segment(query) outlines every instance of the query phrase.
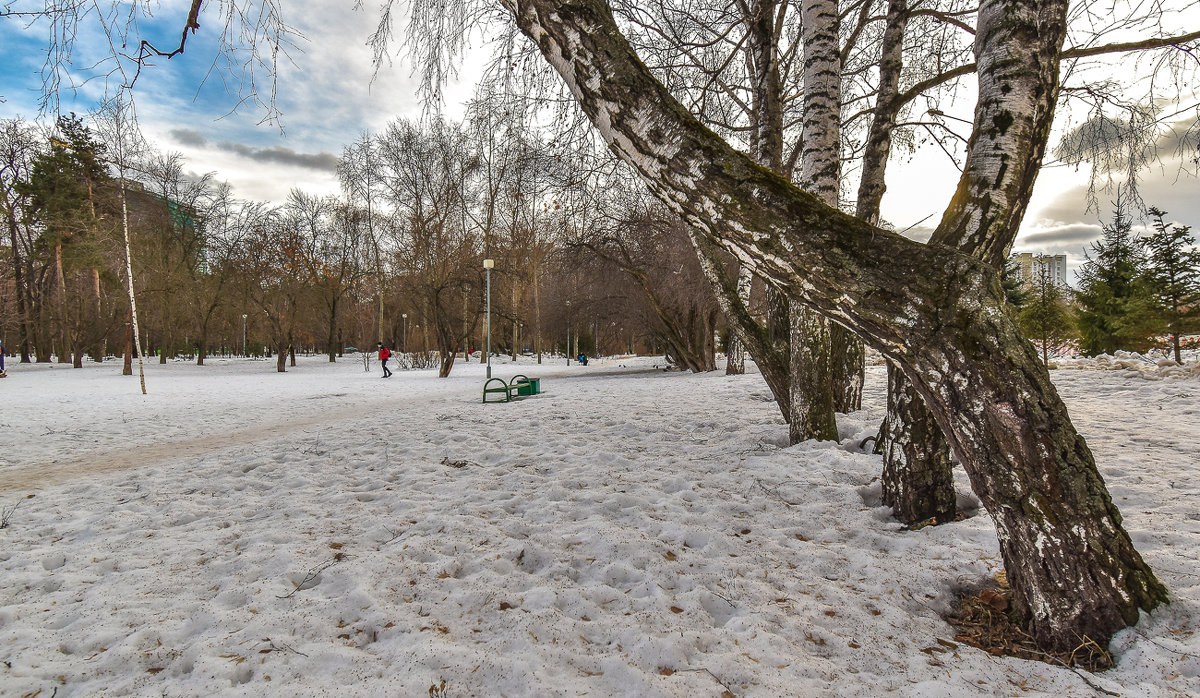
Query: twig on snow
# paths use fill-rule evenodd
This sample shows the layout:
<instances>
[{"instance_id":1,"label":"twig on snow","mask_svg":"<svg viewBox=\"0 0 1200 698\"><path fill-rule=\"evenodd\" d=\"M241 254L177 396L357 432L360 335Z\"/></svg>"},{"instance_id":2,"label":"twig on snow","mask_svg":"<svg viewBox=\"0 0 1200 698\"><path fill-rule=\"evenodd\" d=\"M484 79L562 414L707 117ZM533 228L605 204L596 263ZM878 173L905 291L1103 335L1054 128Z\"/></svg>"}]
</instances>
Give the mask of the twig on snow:
<instances>
[{"instance_id":1,"label":"twig on snow","mask_svg":"<svg viewBox=\"0 0 1200 698\"><path fill-rule=\"evenodd\" d=\"M0 510L0 529L7 528L13 515L19 506L20 502L19 500L18 502L10 507L5 507Z\"/></svg>"},{"instance_id":2,"label":"twig on snow","mask_svg":"<svg viewBox=\"0 0 1200 698\"><path fill-rule=\"evenodd\" d=\"M1052 655L1036 650L1024 648L1024 651L1044 657L1061 666L1073 672L1078 676L1094 690L1100 693L1111 696L1120 696L1121 694L1110 691L1094 683L1091 679L1071 665ZM1090 641L1080 646L1081 647L1094 642Z\"/></svg>"},{"instance_id":3,"label":"twig on snow","mask_svg":"<svg viewBox=\"0 0 1200 698\"><path fill-rule=\"evenodd\" d=\"M269 642L269 647L265 649L259 650L259 654L265 654L273 651L278 652L286 651L294 653L301 656L308 657L308 655L295 649L289 645L281 643L278 647L270 638L264 638L264 641Z\"/></svg>"},{"instance_id":4,"label":"twig on snow","mask_svg":"<svg viewBox=\"0 0 1200 698\"><path fill-rule=\"evenodd\" d=\"M778 492L778 488L772 488L767 486L760 480L755 480L761 490L781 502L789 506L798 506L802 503L790 501L784 497Z\"/></svg>"},{"instance_id":5,"label":"twig on snow","mask_svg":"<svg viewBox=\"0 0 1200 698\"><path fill-rule=\"evenodd\" d=\"M725 689L725 690L722 696L728 696L731 698L736 695L726 684L708 669L701 667L703 668L687 669L681 669L676 673L691 672L702 672L706 673L715 681Z\"/></svg>"},{"instance_id":6,"label":"twig on snow","mask_svg":"<svg viewBox=\"0 0 1200 698\"><path fill-rule=\"evenodd\" d=\"M304 586L318 577L321 572L335 564L345 559L345 554L341 552L337 552L331 558L309 571L304 579L299 583L295 585L295 587L289 594L276 597L282 599L291 598L296 592L306 587Z\"/></svg>"}]
</instances>

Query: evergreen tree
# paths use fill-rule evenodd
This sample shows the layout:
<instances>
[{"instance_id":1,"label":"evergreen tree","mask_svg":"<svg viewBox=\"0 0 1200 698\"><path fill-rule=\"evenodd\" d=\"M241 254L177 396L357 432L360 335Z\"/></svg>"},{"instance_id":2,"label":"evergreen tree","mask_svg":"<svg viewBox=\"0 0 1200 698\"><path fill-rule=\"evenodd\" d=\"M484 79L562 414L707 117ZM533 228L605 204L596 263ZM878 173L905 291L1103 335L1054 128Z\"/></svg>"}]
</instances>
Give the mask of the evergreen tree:
<instances>
[{"instance_id":1,"label":"evergreen tree","mask_svg":"<svg viewBox=\"0 0 1200 698\"><path fill-rule=\"evenodd\" d=\"M38 234L34 251L51 274L43 294L48 300L49 311L44 336L52 337L60 362L66 362L73 353L76 365L80 365L82 341L95 339L99 291L94 280L103 264L102 242L96 234L101 211L97 208L104 188L111 180L102 161L105 150L103 144L97 142L79 117L72 115L59 117L55 136L51 140L51 147L34 158L29 180L17 184L17 192L29 198L25 216L26 223L36 227ZM91 302L81 302L85 294L93 296Z\"/></svg>"},{"instance_id":2,"label":"evergreen tree","mask_svg":"<svg viewBox=\"0 0 1200 698\"><path fill-rule=\"evenodd\" d=\"M1061 343L1077 336L1075 319L1068 304L1068 291L1054 283L1049 267L1042 265L1036 265L1031 287L1025 294L1026 298L1019 314L1019 322L1026 336L1040 345L1044 365L1049 365L1048 358L1050 347Z\"/></svg>"},{"instance_id":3,"label":"evergreen tree","mask_svg":"<svg viewBox=\"0 0 1200 698\"><path fill-rule=\"evenodd\" d=\"M1104 226L1102 238L1090 246L1090 253L1085 252L1086 262L1080 272L1081 287L1076 297L1081 307L1078 320L1082 352L1088 355L1113 352L1120 349L1142 351L1152 346L1154 336L1162 331L1162 324L1145 273L1145 260L1137 236L1133 234L1131 223L1118 203L1112 223Z\"/></svg>"},{"instance_id":4,"label":"evergreen tree","mask_svg":"<svg viewBox=\"0 0 1200 698\"><path fill-rule=\"evenodd\" d=\"M1200 250L1195 249L1195 238L1190 234L1191 226L1172 225L1169 229L1164 221L1165 211L1152 207L1147 212L1154 220L1155 233L1142 241L1147 260L1145 276L1158 306L1159 313L1170 335L1175 362L1181 362L1180 335L1200 328Z\"/></svg>"},{"instance_id":5,"label":"evergreen tree","mask_svg":"<svg viewBox=\"0 0 1200 698\"><path fill-rule=\"evenodd\" d=\"M1002 284L1006 298L1010 304L1019 309L1023 307L1028 300L1029 292L1021 277L1021 267L1017 264L1007 263L1002 270Z\"/></svg>"},{"instance_id":6,"label":"evergreen tree","mask_svg":"<svg viewBox=\"0 0 1200 698\"><path fill-rule=\"evenodd\" d=\"M18 186L32 197L28 217L43 226L43 240L52 245L69 242L93 228L96 215L95 205L97 188L109 181L110 177L101 161L105 153L105 146L95 141L89 130L75 114L58 118L56 136L52 138L50 149L36 156L29 181Z\"/></svg>"}]
</instances>

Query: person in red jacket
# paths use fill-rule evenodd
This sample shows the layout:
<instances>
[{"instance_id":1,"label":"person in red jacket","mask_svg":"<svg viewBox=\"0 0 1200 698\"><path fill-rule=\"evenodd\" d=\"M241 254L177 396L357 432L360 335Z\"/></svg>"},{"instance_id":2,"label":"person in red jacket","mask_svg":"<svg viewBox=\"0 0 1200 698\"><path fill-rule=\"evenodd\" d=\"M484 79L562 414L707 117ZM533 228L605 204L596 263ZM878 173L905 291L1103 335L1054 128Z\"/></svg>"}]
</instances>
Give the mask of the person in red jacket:
<instances>
[{"instance_id":1,"label":"person in red jacket","mask_svg":"<svg viewBox=\"0 0 1200 698\"><path fill-rule=\"evenodd\" d=\"M383 370L383 377L386 378L391 377L392 373L388 368L387 363L391 354L390 350L381 342L377 344L379 357Z\"/></svg>"}]
</instances>

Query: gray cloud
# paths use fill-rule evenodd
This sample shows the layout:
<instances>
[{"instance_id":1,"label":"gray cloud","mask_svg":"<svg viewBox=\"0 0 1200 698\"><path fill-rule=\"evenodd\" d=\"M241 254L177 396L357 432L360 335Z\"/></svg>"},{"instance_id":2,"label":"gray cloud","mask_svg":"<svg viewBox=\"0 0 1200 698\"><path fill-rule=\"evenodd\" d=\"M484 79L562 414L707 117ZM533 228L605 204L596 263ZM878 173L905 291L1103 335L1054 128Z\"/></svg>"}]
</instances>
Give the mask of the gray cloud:
<instances>
[{"instance_id":1,"label":"gray cloud","mask_svg":"<svg viewBox=\"0 0 1200 698\"><path fill-rule=\"evenodd\" d=\"M1168 157L1172 156L1195 163L1195 158L1200 157L1200 133L1195 119L1186 119L1172 124L1160 134L1155 144L1156 149L1159 153Z\"/></svg>"},{"instance_id":2,"label":"gray cloud","mask_svg":"<svg viewBox=\"0 0 1200 698\"><path fill-rule=\"evenodd\" d=\"M257 148L228 141L222 141L216 145L221 150L239 155L258 162L268 162L322 171L333 171L336 167L338 160L338 156L325 152L314 154L299 153L289 148L279 147Z\"/></svg>"},{"instance_id":3,"label":"gray cloud","mask_svg":"<svg viewBox=\"0 0 1200 698\"><path fill-rule=\"evenodd\" d=\"M1041 229L1020 237L1017 244L1022 248L1048 253L1063 253L1074 252L1083 246L1099 238L1102 232L1101 226L1082 222L1045 229Z\"/></svg>"},{"instance_id":4,"label":"gray cloud","mask_svg":"<svg viewBox=\"0 0 1200 698\"><path fill-rule=\"evenodd\" d=\"M325 152L313 154L300 153L290 148L276 146L261 148L225 140L212 145L202 132L192 129L173 129L168 132L171 137L181 145L199 148L211 148L240 156L259 163L273 163L327 172L335 170L338 160L338 156Z\"/></svg>"},{"instance_id":5,"label":"gray cloud","mask_svg":"<svg viewBox=\"0 0 1200 698\"><path fill-rule=\"evenodd\" d=\"M207 139L201 132L191 129L173 129L168 132L169 135L182 145L194 147L207 147L208 143Z\"/></svg>"}]
</instances>

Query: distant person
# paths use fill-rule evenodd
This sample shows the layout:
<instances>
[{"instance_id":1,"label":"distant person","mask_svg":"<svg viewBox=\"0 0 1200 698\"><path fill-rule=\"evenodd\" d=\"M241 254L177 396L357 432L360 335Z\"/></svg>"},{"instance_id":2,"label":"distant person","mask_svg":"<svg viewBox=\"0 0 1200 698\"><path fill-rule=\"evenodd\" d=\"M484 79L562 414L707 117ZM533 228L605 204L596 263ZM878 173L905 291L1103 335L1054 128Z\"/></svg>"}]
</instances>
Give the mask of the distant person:
<instances>
[{"instance_id":1,"label":"distant person","mask_svg":"<svg viewBox=\"0 0 1200 698\"><path fill-rule=\"evenodd\" d=\"M583 366L587 366L588 362L588 358L585 354L581 352L577 358L578 363Z\"/></svg>"},{"instance_id":2,"label":"distant person","mask_svg":"<svg viewBox=\"0 0 1200 698\"><path fill-rule=\"evenodd\" d=\"M5 357L6 349L1 341L0 344L0 378L6 378L5 363Z\"/></svg>"},{"instance_id":3,"label":"distant person","mask_svg":"<svg viewBox=\"0 0 1200 698\"><path fill-rule=\"evenodd\" d=\"M387 363L391 355L390 350L381 342L377 343L379 359L381 363L383 371L383 377L386 378L391 377L392 373L388 368Z\"/></svg>"}]
</instances>

